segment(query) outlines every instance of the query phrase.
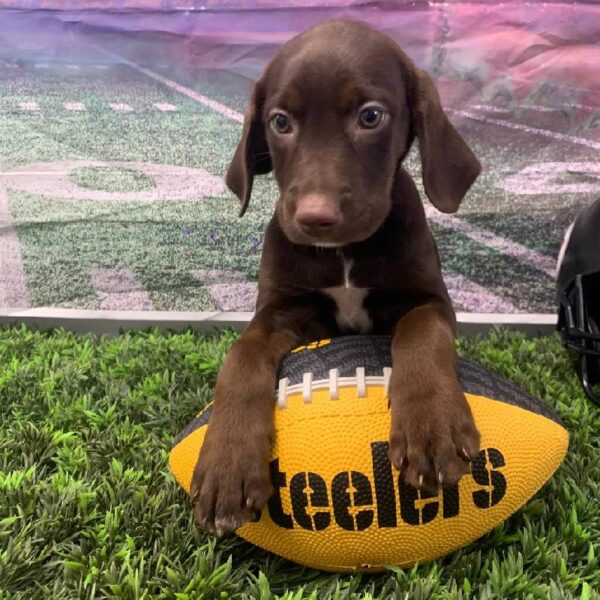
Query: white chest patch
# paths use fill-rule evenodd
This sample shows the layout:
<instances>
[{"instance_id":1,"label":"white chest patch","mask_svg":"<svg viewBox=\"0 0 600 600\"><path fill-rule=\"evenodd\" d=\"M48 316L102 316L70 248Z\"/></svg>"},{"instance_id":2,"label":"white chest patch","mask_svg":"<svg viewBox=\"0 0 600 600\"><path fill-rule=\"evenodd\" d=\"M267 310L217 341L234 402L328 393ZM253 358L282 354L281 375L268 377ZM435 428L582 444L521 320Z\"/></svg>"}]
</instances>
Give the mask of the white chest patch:
<instances>
[{"instance_id":1,"label":"white chest patch","mask_svg":"<svg viewBox=\"0 0 600 600\"><path fill-rule=\"evenodd\" d=\"M354 330L360 333L366 333L372 328L372 323L368 313L364 306L364 301L369 293L369 288L360 288L353 286L350 277L350 272L353 264L351 260L347 260L342 257L344 272L344 281L343 285L321 289L321 292L332 298L336 304L336 320L339 327L343 330Z\"/></svg>"}]
</instances>

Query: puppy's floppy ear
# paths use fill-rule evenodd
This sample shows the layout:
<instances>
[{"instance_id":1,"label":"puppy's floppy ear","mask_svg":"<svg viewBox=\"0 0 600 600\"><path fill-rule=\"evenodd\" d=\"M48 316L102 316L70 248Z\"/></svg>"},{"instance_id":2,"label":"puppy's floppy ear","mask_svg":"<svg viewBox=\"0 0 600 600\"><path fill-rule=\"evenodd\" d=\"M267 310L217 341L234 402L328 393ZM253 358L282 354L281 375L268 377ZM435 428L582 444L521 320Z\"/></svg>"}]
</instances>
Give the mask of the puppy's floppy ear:
<instances>
[{"instance_id":1,"label":"puppy's floppy ear","mask_svg":"<svg viewBox=\"0 0 600 600\"><path fill-rule=\"evenodd\" d=\"M272 170L272 163L265 135L262 114L265 96L264 85L262 81L258 81L255 85L245 114L242 135L228 169L225 180L231 191L237 195L241 203L240 217L244 215L250 200L254 176L267 173Z\"/></svg>"},{"instance_id":2,"label":"puppy's floppy ear","mask_svg":"<svg viewBox=\"0 0 600 600\"><path fill-rule=\"evenodd\" d=\"M463 198L481 171L481 165L471 150L447 118L442 108L438 92L428 74L424 70L415 69L412 89L409 98L413 130L419 142L423 181L426 194L435 207L446 213L456 212Z\"/></svg>"}]
</instances>

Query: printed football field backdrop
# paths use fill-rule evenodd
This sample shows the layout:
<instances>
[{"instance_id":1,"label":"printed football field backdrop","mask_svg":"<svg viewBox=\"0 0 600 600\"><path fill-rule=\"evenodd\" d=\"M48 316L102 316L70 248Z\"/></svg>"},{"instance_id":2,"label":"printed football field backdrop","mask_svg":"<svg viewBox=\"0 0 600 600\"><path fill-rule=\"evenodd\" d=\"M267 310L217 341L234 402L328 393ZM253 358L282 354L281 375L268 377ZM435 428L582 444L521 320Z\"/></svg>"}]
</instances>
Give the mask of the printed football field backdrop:
<instances>
[{"instance_id":1,"label":"printed football field backdrop","mask_svg":"<svg viewBox=\"0 0 600 600\"><path fill-rule=\"evenodd\" d=\"M272 176L258 178L247 216L238 219L239 203L224 186L223 177L241 131L241 119L252 80L231 71L145 63L129 52L119 35L87 38L84 34L63 43L56 38L0 37L0 224L2 228L0 306L160 310L253 310L262 237L278 196ZM439 87L450 118L483 162L483 173L456 215L442 215L425 200L427 213L439 247L445 277L457 310L508 313L554 311L554 270L562 236L578 209L600 194L600 110L585 103L506 102L506 98L486 99L460 93L466 82L439 81ZM418 152L412 151L407 166L420 185ZM577 98L576 90L563 90L563 97Z\"/></svg>"}]
</instances>

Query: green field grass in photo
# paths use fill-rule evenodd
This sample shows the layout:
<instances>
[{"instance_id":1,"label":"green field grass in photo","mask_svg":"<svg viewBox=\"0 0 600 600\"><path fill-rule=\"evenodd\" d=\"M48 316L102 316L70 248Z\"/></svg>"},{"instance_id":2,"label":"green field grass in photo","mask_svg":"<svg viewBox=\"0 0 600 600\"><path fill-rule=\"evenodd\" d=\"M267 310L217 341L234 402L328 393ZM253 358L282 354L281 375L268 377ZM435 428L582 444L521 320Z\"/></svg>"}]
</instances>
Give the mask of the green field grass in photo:
<instances>
[{"instance_id":1,"label":"green field grass in photo","mask_svg":"<svg viewBox=\"0 0 600 600\"><path fill-rule=\"evenodd\" d=\"M149 190L156 187L155 181L149 176L137 170L129 168L109 167L82 167L73 171L70 175L70 179L82 188L111 192L135 192Z\"/></svg>"},{"instance_id":2,"label":"green field grass in photo","mask_svg":"<svg viewBox=\"0 0 600 600\"><path fill-rule=\"evenodd\" d=\"M600 505L595 500L600 495L600 411L585 400L569 360L556 337L531 339L500 329L482 339L459 340L459 353L512 380L559 412L571 434L570 450L560 470L525 507L480 540L443 559L411 569L392 569L380 575L334 575L303 568L264 552L235 537L216 540L194 526L188 499L169 474L167 462L170 445L177 432L209 401L219 365L235 336L225 332L209 339L196 334L127 333L114 338L75 335L61 331L42 333L23 328L0 330L0 597L12 600L79 600L109 598L148 600L276 599L295 600L389 599L442 600L599 599Z\"/></svg>"},{"instance_id":3,"label":"green field grass in photo","mask_svg":"<svg viewBox=\"0 0 600 600\"><path fill-rule=\"evenodd\" d=\"M91 301L96 297L88 275L91 268L130 268L135 274L137 279L150 294L158 294L155 306L158 310L168 310L178 288L183 291L177 301L184 310L211 310L215 307L201 295L184 296L184 291L199 287L200 283L192 277L191 271L202 269L223 269L241 273L246 279L257 280L260 251L260 239L266 222L260 215L260 199L256 200L256 208L243 219L238 219L239 203L228 197L188 202L144 204L41 199L37 196L11 192L10 199L13 218L17 224L32 298L36 304L62 306L75 302L80 298ZM272 209L272 202L263 199L266 209ZM190 303L184 303L186 297L190 298Z\"/></svg>"}]
</instances>

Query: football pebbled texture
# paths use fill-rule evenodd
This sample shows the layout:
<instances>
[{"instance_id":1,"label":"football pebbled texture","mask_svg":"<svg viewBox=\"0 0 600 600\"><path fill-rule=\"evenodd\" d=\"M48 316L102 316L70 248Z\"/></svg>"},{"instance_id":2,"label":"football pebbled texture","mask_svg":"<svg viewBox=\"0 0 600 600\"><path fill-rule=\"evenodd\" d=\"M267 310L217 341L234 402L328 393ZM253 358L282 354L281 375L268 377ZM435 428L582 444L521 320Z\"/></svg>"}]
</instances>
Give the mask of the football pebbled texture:
<instances>
[{"instance_id":1,"label":"football pebbled texture","mask_svg":"<svg viewBox=\"0 0 600 600\"><path fill-rule=\"evenodd\" d=\"M531 498L559 467L568 449L568 434L555 413L511 383L474 363L459 359L459 378L481 436L481 451L461 481L432 495L404 483L388 457L390 420L386 389L391 371L390 336L348 336L315 342L295 350L283 360L274 397L275 433L270 466L275 490L259 521L242 526L236 533L257 546L301 564L329 571L379 571L391 565L406 566L435 559L474 541L510 516ZM178 483L189 493L193 471L205 434L211 410L210 404L177 436L170 454L170 467Z\"/></svg>"}]
</instances>

